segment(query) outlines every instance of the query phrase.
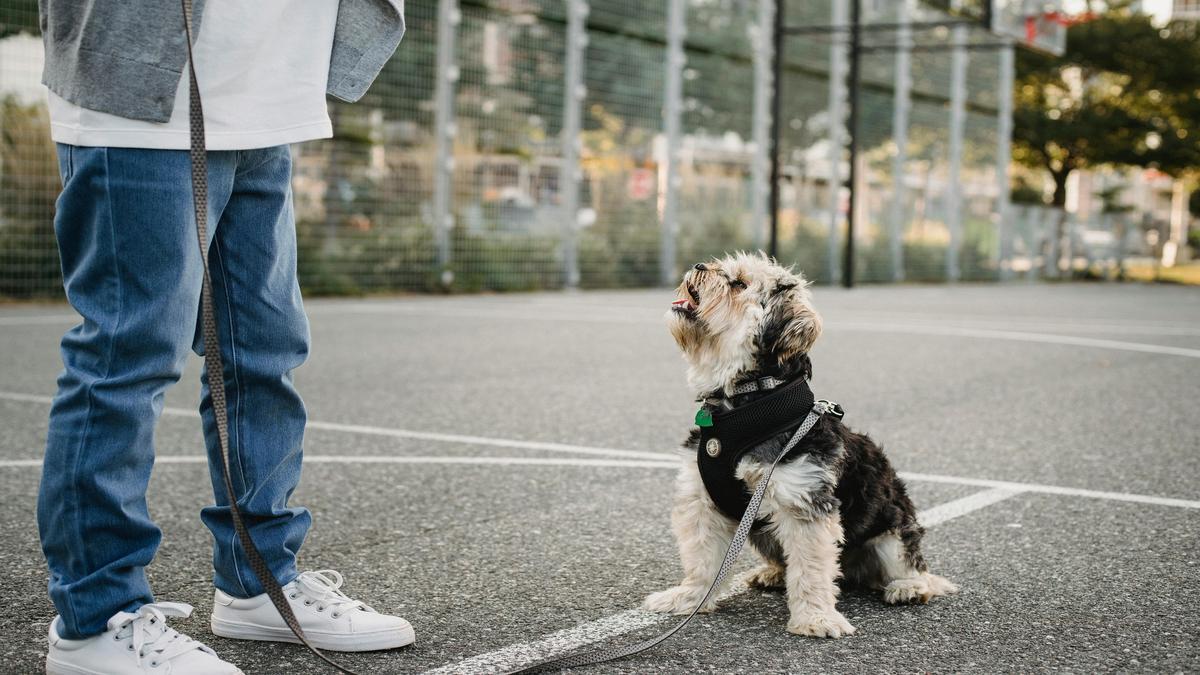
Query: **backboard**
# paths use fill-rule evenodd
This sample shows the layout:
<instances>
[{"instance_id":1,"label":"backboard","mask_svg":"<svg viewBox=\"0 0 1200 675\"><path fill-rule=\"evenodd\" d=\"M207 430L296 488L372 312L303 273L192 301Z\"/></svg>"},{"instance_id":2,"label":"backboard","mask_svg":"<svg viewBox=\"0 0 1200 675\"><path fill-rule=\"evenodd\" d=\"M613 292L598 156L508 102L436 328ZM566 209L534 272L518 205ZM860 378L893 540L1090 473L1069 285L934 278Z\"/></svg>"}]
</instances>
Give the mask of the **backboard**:
<instances>
[{"instance_id":1,"label":"backboard","mask_svg":"<svg viewBox=\"0 0 1200 675\"><path fill-rule=\"evenodd\" d=\"M918 0L919 5L944 12L954 17L978 22L979 27L995 35L1012 39L1020 46L1053 55L1062 55L1065 49L1067 28L1072 20L1063 10L1063 0Z\"/></svg>"},{"instance_id":2,"label":"backboard","mask_svg":"<svg viewBox=\"0 0 1200 675\"><path fill-rule=\"evenodd\" d=\"M995 34L1013 39L1021 46L1060 57L1065 52L1067 29L1072 21L1063 10L1063 0L991 0L990 30Z\"/></svg>"}]
</instances>

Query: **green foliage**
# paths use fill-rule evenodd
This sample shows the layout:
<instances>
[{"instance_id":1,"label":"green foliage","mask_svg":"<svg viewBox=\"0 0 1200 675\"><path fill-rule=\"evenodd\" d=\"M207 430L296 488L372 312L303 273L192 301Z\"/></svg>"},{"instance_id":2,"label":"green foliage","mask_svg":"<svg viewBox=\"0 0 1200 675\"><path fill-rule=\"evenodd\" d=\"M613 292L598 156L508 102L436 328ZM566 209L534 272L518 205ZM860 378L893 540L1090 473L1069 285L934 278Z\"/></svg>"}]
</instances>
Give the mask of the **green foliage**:
<instances>
[{"instance_id":1,"label":"green foliage","mask_svg":"<svg viewBox=\"0 0 1200 675\"><path fill-rule=\"evenodd\" d=\"M1044 205L1043 192L1022 179L1018 178L1010 193L1010 201L1014 204L1027 204Z\"/></svg>"},{"instance_id":2,"label":"green foliage","mask_svg":"<svg viewBox=\"0 0 1200 675\"><path fill-rule=\"evenodd\" d=\"M1156 28L1145 15L1118 8L1095 20L1069 27L1066 50L1062 59L1025 51L1018 52L1014 121L1014 158L1026 165L1047 170L1055 180L1053 205L1064 206L1067 176L1076 169L1105 165L1150 166L1173 176L1200 165L1200 136L1191 129L1200 112L1196 97L1195 63L1200 62L1200 41L1188 30Z\"/></svg>"},{"instance_id":3,"label":"green foliage","mask_svg":"<svg viewBox=\"0 0 1200 675\"><path fill-rule=\"evenodd\" d=\"M23 32L34 34L38 34L39 30L38 0L4 0L0 5L0 38Z\"/></svg>"},{"instance_id":4,"label":"green foliage","mask_svg":"<svg viewBox=\"0 0 1200 675\"><path fill-rule=\"evenodd\" d=\"M1193 217L1200 218L1200 189L1196 189L1191 192L1188 201L1188 210Z\"/></svg>"},{"instance_id":5,"label":"green foliage","mask_svg":"<svg viewBox=\"0 0 1200 675\"><path fill-rule=\"evenodd\" d=\"M25 105L12 97L6 97L0 104L0 121L3 125L0 149L0 268L6 271L0 275L0 295L21 298L61 295L61 274L53 225L55 201L60 185L55 147L50 138L48 119L42 104Z\"/></svg>"}]
</instances>

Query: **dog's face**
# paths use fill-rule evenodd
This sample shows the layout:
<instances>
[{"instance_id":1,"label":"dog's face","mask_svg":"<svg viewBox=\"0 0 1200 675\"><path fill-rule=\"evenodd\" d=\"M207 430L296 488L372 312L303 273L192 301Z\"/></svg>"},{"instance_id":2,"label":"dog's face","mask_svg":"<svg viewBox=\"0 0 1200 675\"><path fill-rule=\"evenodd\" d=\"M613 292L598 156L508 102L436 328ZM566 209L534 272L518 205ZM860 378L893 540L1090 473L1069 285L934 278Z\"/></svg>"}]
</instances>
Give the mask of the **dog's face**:
<instances>
[{"instance_id":1,"label":"dog's face","mask_svg":"<svg viewBox=\"0 0 1200 675\"><path fill-rule=\"evenodd\" d=\"M670 330L689 365L688 380L699 393L706 393L729 385L749 373L789 377L806 369L807 353L821 332L821 320L811 303L811 296L804 278L761 254L739 253L696 265L685 274L667 318Z\"/></svg>"}]
</instances>

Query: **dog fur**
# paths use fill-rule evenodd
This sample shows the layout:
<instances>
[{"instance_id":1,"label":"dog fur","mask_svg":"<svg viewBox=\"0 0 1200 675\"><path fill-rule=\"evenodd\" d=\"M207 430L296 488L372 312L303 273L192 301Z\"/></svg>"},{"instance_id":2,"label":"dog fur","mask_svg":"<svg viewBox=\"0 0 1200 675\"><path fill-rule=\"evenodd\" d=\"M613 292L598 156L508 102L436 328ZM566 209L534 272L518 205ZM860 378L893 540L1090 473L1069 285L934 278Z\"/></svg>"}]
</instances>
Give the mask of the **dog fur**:
<instances>
[{"instance_id":1,"label":"dog fur","mask_svg":"<svg viewBox=\"0 0 1200 675\"><path fill-rule=\"evenodd\" d=\"M766 526L754 531L750 541L763 563L746 578L750 586L760 588L785 587L789 614L788 631L802 635L837 638L853 634L855 629L836 608L840 581L879 591L887 604L921 602L958 591L953 583L929 572L919 545L924 532L904 486L878 445L866 436L849 430L836 418L825 415L776 468L759 509ZM809 351L821 333L822 323L804 278L761 254L738 254L694 266L685 276L666 320L688 366L687 378L698 399L725 398L724 391L740 381L769 376L786 380L813 376ZM679 585L646 597L645 609L684 615L699 605L718 570L737 524L718 510L704 487L695 462L700 430L694 428L685 444L683 466L676 480L671 522L685 574ZM752 491L792 434L785 431L749 450L737 467L737 476ZM749 392L730 400L738 406L765 394ZM712 612L723 588L716 591L701 612Z\"/></svg>"}]
</instances>

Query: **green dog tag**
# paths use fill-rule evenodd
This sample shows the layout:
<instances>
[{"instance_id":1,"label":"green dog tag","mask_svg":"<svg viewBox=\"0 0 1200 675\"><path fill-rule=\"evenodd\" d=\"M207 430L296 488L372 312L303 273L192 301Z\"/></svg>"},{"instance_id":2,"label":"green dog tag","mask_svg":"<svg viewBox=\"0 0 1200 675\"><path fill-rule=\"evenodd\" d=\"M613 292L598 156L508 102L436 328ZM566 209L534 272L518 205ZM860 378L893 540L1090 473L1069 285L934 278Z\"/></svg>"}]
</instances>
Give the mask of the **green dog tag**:
<instances>
[{"instance_id":1,"label":"green dog tag","mask_svg":"<svg viewBox=\"0 0 1200 675\"><path fill-rule=\"evenodd\" d=\"M705 427L709 427L713 426L712 414L705 408L700 408L696 414L695 419L696 426Z\"/></svg>"}]
</instances>

